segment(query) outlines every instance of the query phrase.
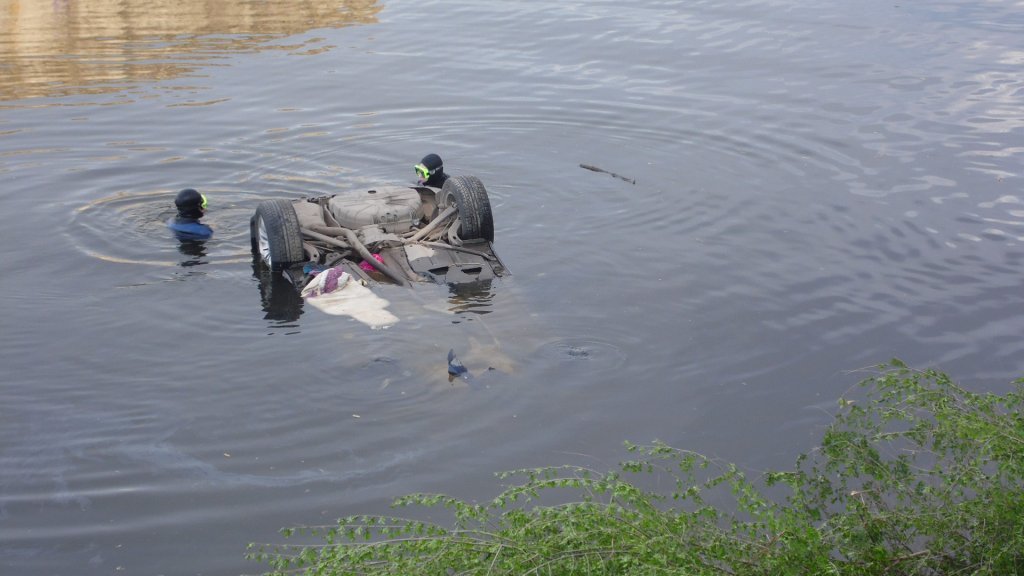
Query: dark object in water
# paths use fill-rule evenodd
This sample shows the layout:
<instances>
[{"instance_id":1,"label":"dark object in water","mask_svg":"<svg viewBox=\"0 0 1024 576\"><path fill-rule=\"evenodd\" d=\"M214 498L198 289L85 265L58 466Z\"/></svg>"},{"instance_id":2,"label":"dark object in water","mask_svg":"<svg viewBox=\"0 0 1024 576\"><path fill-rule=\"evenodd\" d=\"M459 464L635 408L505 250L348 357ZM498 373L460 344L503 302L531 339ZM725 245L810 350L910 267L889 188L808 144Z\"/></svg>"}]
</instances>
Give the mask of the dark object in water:
<instances>
[{"instance_id":1,"label":"dark object in water","mask_svg":"<svg viewBox=\"0 0 1024 576\"><path fill-rule=\"evenodd\" d=\"M469 374L467 369L455 355L454 350L450 348L448 355L448 372L450 376L468 378Z\"/></svg>"},{"instance_id":2,"label":"dark object in water","mask_svg":"<svg viewBox=\"0 0 1024 576\"><path fill-rule=\"evenodd\" d=\"M635 185L636 181L635 179L626 177L610 171L603 169L599 167L587 164L579 164L580 167L591 171L608 174L616 178Z\"/></svg>"}]
</instances>

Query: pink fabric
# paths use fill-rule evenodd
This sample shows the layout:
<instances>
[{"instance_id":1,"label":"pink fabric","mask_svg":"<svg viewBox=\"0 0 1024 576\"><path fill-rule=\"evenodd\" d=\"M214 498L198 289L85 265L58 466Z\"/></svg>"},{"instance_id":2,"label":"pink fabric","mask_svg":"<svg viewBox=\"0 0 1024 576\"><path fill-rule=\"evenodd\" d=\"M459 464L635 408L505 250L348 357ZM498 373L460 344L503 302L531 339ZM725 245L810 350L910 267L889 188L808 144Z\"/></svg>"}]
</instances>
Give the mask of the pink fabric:
<instances>
[{"instance_id":1,"label":"pink fabric","mask_svg":"<svg viewBox=\"0 0 1024 576\"><path fill-rule=\"evenodd\" d=\"M325 271L326 279L324 284L323 293L330 293L334 291L338 288L338 280L344 272L341 267L336 267Z\"/></svg>"},{"instance_id":2,"label":"pink fabric","mask_svg":"<svg viewBox=\"0 0 1024 576\"><path fill-rule=\"evenodd\" d=\"M302 297L314 297L331 293L344 288L351 276L344 271L343 267L339 266L333 268L327 269L315 274L308 284L302 290Z\"/></svg>"},{"instance_id":3,"label":"pink fabric","mask_svg":"<svg viewBox=\"0 0 1024 576\"><path fill-rule=\"evenodd\" d=\"M365 260L359 263L359 267L363 270L367 272L371 272L377 270L370 263ZM373 258L378 262L383 263L383 259L380 254L372 254Z\"/></svg>"}]
</instances>

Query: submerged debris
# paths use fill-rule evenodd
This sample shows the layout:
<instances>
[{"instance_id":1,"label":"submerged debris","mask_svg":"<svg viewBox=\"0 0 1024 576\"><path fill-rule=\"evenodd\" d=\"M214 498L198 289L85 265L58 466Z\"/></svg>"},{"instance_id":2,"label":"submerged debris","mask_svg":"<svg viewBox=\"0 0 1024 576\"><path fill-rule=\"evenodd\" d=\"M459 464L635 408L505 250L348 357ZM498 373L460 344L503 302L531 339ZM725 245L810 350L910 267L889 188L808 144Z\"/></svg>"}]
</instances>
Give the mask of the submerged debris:
<instances>
[{"instance_id":1,"label":"submerged debris","mask_svg":"<svg viewBox=\"0 0 1024 576\"><path fill-rule=\"evenodd\" d=\"M616 178L630 183L634 185L636 184L636 180L604 169L593 165L581 163L579 166L584 169L596 172L603 173L610 175Z\"/></svg>"},{"instance_id":2,"label":"submerged debris","mask_svg":"<svg viewBox=\"0 0 1024 576\"><path fill-rule=\"evenodd\" d=\"M469 379L470 375L467 369L455 355L454 350L450 348L448 355L448 367L449 381L452 381L456 377L460 377L464 379Z\"/></svg>"}]
</instances>

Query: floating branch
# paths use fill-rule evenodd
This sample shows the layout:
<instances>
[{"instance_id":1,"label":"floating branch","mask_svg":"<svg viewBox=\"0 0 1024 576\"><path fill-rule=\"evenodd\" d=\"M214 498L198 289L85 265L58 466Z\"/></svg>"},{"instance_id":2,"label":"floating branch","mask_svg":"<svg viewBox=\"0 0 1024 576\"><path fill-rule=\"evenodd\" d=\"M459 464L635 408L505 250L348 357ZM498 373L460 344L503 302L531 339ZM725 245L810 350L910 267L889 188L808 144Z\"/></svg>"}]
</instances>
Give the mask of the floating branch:
<instances>
[{"instance_id":1,"label":"floating branch","mask_svg":"<svg viewBox=\"0 0 1024 576\"><path fill-rule=\"evenodd\" d=\"M636 184L636 180L601 168L593 165L585 164L579 164L581 168L595 172L604 173L616 178L630 183L634 185Z\"/></svg>"}]
</instances>

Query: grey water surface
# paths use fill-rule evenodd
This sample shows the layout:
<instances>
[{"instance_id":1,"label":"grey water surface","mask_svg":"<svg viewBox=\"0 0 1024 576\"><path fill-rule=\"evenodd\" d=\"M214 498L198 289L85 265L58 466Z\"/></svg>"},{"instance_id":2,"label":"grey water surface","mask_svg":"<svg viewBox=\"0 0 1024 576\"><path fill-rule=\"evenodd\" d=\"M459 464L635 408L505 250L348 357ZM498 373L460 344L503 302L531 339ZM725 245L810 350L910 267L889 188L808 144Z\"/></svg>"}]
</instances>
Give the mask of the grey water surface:
<instances>
[{"instance_id":1,"label":"grey water surface","mask_svg":"<svg viewBox=\"0 0 1024 576\"><path fill-rule=\"evenodd\" d=\"M915 367L939 367L972 389L1002 391L1024 373L1024 9L1016 0L903 2L517 0L508 2L327 0L253 3L236 0L0 0L0 549L0 573L15 575L187 574L228 575L261 571L242 557L249 541L278 542L277 528L385 511L391 498L414 491L441 491L471 499L487 499L500 489L493 471L571 462L608 470L625 457L621 442L661 440L759 470L790 465L797 454L812 449L840 398L865 374L855 371L897 356ZM428 151L441 154L450 173L476 175L486 184L495 214L496 248L514 275L473 289L376 287L401 322L379 331L307 306L251 264L247 220L260 199L326 194L377 183L413 182L412 166ZM164 229L176 190L190 185L208 194L215 237L203 246L179 246ZM474 375L475 386L446 378L450 348ZM597 166L636 183L579 167Z\"/></svg>"}]
</instances>

